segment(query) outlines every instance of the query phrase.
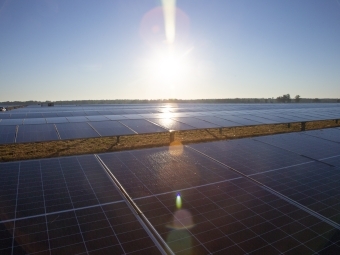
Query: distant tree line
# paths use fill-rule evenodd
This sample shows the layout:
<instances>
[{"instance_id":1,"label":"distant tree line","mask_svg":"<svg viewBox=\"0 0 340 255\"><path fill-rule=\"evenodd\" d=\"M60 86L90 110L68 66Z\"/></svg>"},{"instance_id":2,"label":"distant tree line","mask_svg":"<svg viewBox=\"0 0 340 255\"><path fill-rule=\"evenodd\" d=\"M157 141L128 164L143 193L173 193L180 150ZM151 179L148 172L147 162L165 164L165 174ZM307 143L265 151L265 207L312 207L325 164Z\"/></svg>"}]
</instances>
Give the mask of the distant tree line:
<instances>
[{"instance_id":1,"label":"distant tree line","mask_svg":"<svg viewBox=\"0 0 340 255\"><path fill-rule=\"evenodd\" d=\"M155 99L149 100L145 99L141 100L135 99L128 99L124 100L120 99L110 100L73 100L51 101L12 101L0 102L0 105L9 106L39 105L53 102L56 105L76 105L99 104L139 104L162 103L294 103L340 103L340 99L322 98L324 99L314 98L301 98L300 95L296 95L293 100L290 95L291 94L286 94L275 99L274 97L270 98L235 98L213 99L191 99L193 100L185 99Z\"/></svg>"}]
</instances>

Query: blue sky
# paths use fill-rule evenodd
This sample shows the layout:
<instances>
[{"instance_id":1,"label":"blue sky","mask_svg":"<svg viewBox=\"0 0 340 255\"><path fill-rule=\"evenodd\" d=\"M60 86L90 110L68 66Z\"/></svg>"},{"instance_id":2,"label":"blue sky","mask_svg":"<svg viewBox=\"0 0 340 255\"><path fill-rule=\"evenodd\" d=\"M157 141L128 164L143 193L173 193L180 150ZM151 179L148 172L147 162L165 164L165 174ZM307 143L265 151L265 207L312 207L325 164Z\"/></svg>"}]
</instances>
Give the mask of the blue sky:
<instances>
[{"instance_id":1,"label":"blue sky","mask_svg":"<svg viewBox=\"0 0 340 255\"><path fill-rule=\"evenodd\" d=\"M322 0L234 0L177 0L175 39L174 43L166 43L162 7L162 2L155 0L96 0L91 1L69 0L0 0L0 101L31 100L123 99L193 98L270 98L289 93L311 98L340 98L340 0Z\"/></svg>"}]
</instances>

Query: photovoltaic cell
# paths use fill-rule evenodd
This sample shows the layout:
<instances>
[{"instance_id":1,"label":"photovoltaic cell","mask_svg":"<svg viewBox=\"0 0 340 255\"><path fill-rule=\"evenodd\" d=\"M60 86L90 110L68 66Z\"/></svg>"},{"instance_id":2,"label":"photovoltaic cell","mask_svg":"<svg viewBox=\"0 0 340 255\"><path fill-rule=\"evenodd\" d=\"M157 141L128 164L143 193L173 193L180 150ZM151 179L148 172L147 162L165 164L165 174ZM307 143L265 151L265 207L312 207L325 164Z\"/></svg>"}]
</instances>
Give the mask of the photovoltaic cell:
<instances>
[{"instance_id":1,"label":"photovoltaic cell","mask_svg":"<svg viewBox=\"0 0 340 255\"><path fill-rule=\"evenodd\" d=\"M14 143L15 139L16 130L16 126L0 126L0 144L5 144Z\"/></svg>"},{"instance_id":2,"label":"photovoltaic cell","mask_svg":"<svg viewBox=\"0 0 340 255\"><path fill-rule=\"evenodd\" d=\"M109 119L104 116L97 115L99 116L87 116L87 119L90 121L106 121Z\"/></svg>"},{"instance_id":3,"label":"photovoltaic cell","mask_svg":"<svg viewBox=\"0 0 340 255\"><path fill-rule=\"evenodd\" d=\"M233 122L238 123L245 126L252 125L258 125L263 124L257 121L250 120L238 117L231 115L216 115L216 117L217 117L228 120Z\"/></svg>"},{"instance_id":4,"label":"photovoltaic cell","mask_svg":"<svg viewBox=\"0 0 340 255\"><path fill-rule=\"evenodd\" d=\"M54 124L42 124L38 125L21 125L19 126L16 140L16 143L30 142L47 141L55 140L59 140Z\"/></svg>"},{"instance_id":5,"label":"photovoltaic cell","mask_svg":"<svg viewBox=\"0 0 340 255\"><path fill-rule=\"evenodd\" d=\"M111 120L119 120L126 119L126 117L119 115L105 115L105 117Z\"/></svg>"},{"instance_id":6,"label":"photovoltaic cell","mask_svg":"<svg viewBox=\"0 0 340 255\"><path fill-rule=\"evenodd\" d=\"M330 128L328 129L315 130L304 132L303 134L320 138L331 141L340 143L340 129L334 128Z\"/></svg>"},{"instance_id":7,"label":"photovoltaic cell","mask_svg":"<svg viewBox=\"0 0 340 255\"><path fill-rule=\"evenodd\" d=\"M99 155L144 214L176 254L281 254L311 254L321 252L337 252L339 248L338 243L340 231L317 218L265 190L253 182L241 177L227 168L214 162L206 157L184 148L177 147L174 151L163 148L105 154Z\"/></svg>"},{"instance_id":8,"label":"photovoltaic cell","mask_svg":"<svg viewBox=\"0 0 340 255\"><path fill-rule=\"evenodd\" d=\"M189 146L203 153L208 156L213 158L241 172L246 175L280 168L304 163L313 161L312 160L298 155L294 153L266 144L258 142L252 139L246 138L248 139L242 139L226 141L222 141L207 143L191 144Z\"/></svg>"},{"instance_id":9,"label":"photovoltaic cell","mask_svg":"<svg viewBox=\"0 0 340 255\"><path fill-rule=\"evenodd\" d=\"M290 134L285 134L268 136L258 137L254 139L256 140L282 148L296 153L302 155L315 159L320 159L338 155L340 155L340 144L329 141L322 139L297 133L288 133Z\"/></svg>"},{"instance_id":10,"label":"photovoltaic cell","mask_svg":"<svg viewBox=\"0 0 340 255\"><path fill-rule=\"evenodd\" d=\"M50 117L52 118L46 118L47 123L67 123L69 122L67 118L65 117L52 117L54 118Z\"/></svg>"},{"instance_id":11,"label":"photovoltaic cell","mask_svg":"<svg viewBox=\"0 0 340 255\"><path fill-rule=\"evenodd\" d=\"M12 113L11 115L11 119L22 119L26 118L26 115L28 114L24 113Z\"/></svg>"},{"instance_id":12,"label":"photovoltaic cell","mask_svg":"<svg viewBox=\"0 0 340 255\"><path fill-rule=\"evenodd\" d=\"M78 116L74 117L67 117L67 118L70 123L75 122L88 122L88 119L84 116Z\"/></svg>"},{"instance_id":13,"label":"photovoltaic cell","mask_svg":"<svg viewBox=\"0 0 340 255\"><path fill-rule=\"evenodd\" d=\"M181 122L199 129L212 128L217 128L221 127L221 126L199 119L192 117L173 117L171 118L177 121Z\"/></svg>"},{"instance_id":14,"label":"photovoltaic cell","mask_svg":"<svg viewBox=\"0 0 340 255\"><path fill-rule=\"evenodd\" d=\"M161 127L151 123L150 122L143 119L137 120L132 120L124 119L126 120L121 120L119 121L133 130L140 134L143 133L152 133L163 132L167 132L167 130Z\"/></svg>"},{"instance_id":15,"label":"photovoltaic cell","mask_svg":"<svg viewBox=\"0 0 340 255\"><path fill-rule=\"evenodd\" d=\"M58 117L58 114L56 113L51 112L47 113L42 113L43 117L46 118L53 118Z\"/></svg>"},{"instance_id":16,"label":"photovoltaic cell","mask_svg":"<svg viewBox=\"0 0 340 255\"><path fill-rule=\"evenodd\" d=\"M91 122L91 124L98 132L101 136L111 136L128 135L135 134L134 132L119 122L117 121L101 121L99 122Z\"/></svg>"},{"instance_id":17,"label":"photovoltaic cell","mask_svg":"<svg viewBox=\"0 0 340 255\"><path fill-rule=\"evenodd\" d=\"M0 202L2 206L0 226L0 254L75 254L79 253L92 254L138 254L161 254L149 236L125 202L96 159L92 156L83 156L61 159L56 159L0 164L1 182L0 188L1 192Z\"/></svg>"},{"instance_id":18,"label":"photovoltaic cell","mask_svg":"<svg viewBox=\"0 0 340 255\"><path fill-rule=\"evenodd\" d=\"M23 119L3 119L0 123L0 125L21 125L23 123Z\"/></svg>"},{"instance_id":19,"label":"photovoltaic cell","mask_svg":"<svg viewBox=\"0 0 340 255\"><path fill-rule=\"evenodd\" d=\"M222 127L227 127L240 126L240 124L227 120L212 116L198 116L195 118L204 120Z\"/></svg>"},{"instance_id":20,"label":"photovoltaic cell","mask_svg":"<svg viewBox=\"0 0 340 255\"><path fill-rule=\"evenodd\" d=\"M43 117L42 113L27 113L26 118L43 118Z\"/></svg>"},{"instance_id":21,"label":"photovoltaic cell","mask_svg":"<svg viewBox=\"0 0 340 255\"><path fill-rule=\"evenodd\" d=\"M174 120L169 118L149 118L148 120L164 127L169 130L190 130L195 128L193 127L188 125Z\"/></svg>"},{"instance_id":22,"label":"photovoltaic cell","mask_svg":"<svg viewBox=\"0 0 340 255\"><path fill-rule=\"evenodd\" d=\"M72 113L73 112L59 112L57 113L59 117L66 117L73 116Z\"/></svg>"},{"instance_id":23,"label":"photovoltaic cell","mask_svg":"<svg viewBox=\"0 0 340 255\"><path fill-rule=\"evenodd\" d=\"M340 168L336 168L316 162L306 164L269 172L256 174L251 177L271 188L301 204L339 224L340 224L340 188L338 184L340 181Z\"/></svg>"},{"instance_id":24,"label":"photovoltaic cell","mask_svg":"<svg viewBox=\"0 0 340 255\"><path fill-rule=\"evenodd\" d=\"M82 138L99 137L98 133L95 132L92 127L85 122L81 122L77 123L59 123L55 124L60 135L61 139L71 139Z\"/></svg>"},{"instance_id":25,"label":"photovoltaic cell","mask_svg":"<svg viewBox=\"0 0 340 255\"><path fill-rule=\"evenodd\" d=\"M241 114L243 115L239 115L239 117L247 119L256 121L260 123L266 124L270 124L277 123L277 122L272 120L257 116L256 116L249 114L245 115L247 114Z\"/></svg>"},{"instance_id":26,"label":"photovoltaic cell","mask_svg":"<svg viewBox=\"0 0 340 255\"><path fill-rule=\"evenodd\" d=\"M9 119L11 115L11 114L4 113L0 112L0 119Z\"/></svg>"},{"instance_id":27,"label":"photovoltaic cell","mask_svg":"<svg viewBox=\"0 0 340 255\"><path fill-rule=\"evenodd\" d=\"M23 123L24 125L29 124L46 124L46 119L44 118L28 118L24 119Z\"/></svg>"}]
</instances>

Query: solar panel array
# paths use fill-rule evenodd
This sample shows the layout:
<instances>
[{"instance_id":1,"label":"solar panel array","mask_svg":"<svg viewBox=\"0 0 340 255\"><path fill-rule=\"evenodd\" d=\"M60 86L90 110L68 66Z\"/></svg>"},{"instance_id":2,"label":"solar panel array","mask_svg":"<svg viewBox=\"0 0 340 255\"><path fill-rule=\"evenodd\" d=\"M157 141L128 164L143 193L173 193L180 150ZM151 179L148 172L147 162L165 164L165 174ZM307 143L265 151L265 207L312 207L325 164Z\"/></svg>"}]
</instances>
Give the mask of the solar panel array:
<instances>
[{"instance_id":1,"label":"solar panel array","mask_svg":"<svg viewBox=\"0 0 340 255\"><path fill-rule=\"evenodd\" d=\"M135 106L127 105L123 106L113 105L78 107L80 106L32 107L20 108L7 113L0 112L0 126L17 126L15 133L0 130L0 144L8 143L37 142L49 140L87 138L105 136L115 136L175 131L214 128L274 124L335 119L340 119L340 107L336 104L293 104L287 105L283 104L246 105L220 104L216 105L202 104L184 104L182 105L139 105ZM28 140L20 138L26 135L26 130L30 129L32 134L34 128L36 129L35 133L41 132L50 134L46 136L31 136ZM55 134L51 134L51 124L55 124L54 129ZM28 124L31 128L25 128Z\"/></svg>"},{"instance_id":2,"label":"solar panel array","mask_svg":"<svg viewBox=\"0 0 340 255\"><path fill-rule=\"evenodd\" d=\"M152 254L172 253L179 254L340 254L340 190L338 184L340 180L340 145L337 134L337 128L318 131L309 131L296 135L289 134L178 146L72 157L4 163L0 163L0 202L1 206L0 237L0 254L115 254L119 253Z\"/></svg>"}]
</instances>

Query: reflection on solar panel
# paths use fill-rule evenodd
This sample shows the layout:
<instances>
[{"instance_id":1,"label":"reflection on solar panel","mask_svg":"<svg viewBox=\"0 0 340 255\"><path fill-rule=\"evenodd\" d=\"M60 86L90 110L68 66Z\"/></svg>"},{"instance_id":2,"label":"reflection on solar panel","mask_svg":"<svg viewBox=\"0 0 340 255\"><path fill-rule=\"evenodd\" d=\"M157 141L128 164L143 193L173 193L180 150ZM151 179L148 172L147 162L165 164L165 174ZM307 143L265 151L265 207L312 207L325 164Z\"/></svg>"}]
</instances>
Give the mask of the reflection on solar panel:
<instances>
[{"instance_id":1,"label":"reflection on solar panel","mask_svg":"<svg viewBox=\"0 0 340 255\"><path fill-rule=\"evenodd\" d=\"M171 118L177 121L181 122L199 129L212 128L218 128L222 126L220 126L215 124L202 120L192 117L173 117Z\"/></svg>"},{"instance_id":2,"label":"reflection on solar panel","mask_svg":"<svg viewBox=\"0 0 340 255\"><path fill-rule=\"evenodd\" d=\"M0 144L5 144L14 143L15 139L16 130L16 126L0 126Z\"/></svg>"},{"instance_id":3,"label":"reflection on solar panel","mask_svg":"<svg viewBox=\"0 0 340 255\"><path fill-rule=\"evenodd\" d=\"M337 243L340 239L340 231L313 215L269 192L256 184L208 158L182 147L170 148L164 148L105 154L99 156L133 199L144 214L176 254L271 254L311 254L320 252L329 253L337 253L340 248Z\"/></svg>"},{"instance_id":4,"label":"reflection on solar panel","mask_svg":"<svg viewBox=\"0 0 340 255\"><path fill-rule=\"evenodd\" d=\"M79 123L61 123L55 124L60 135L61 139L71 139L82 138L99 137L98 133L87 123L81 122Z\"/></svg>"},{"instance_id":5,"label":"reflection on solar panel","mask_svg":"<svg viewBox=\"0 0 340 255\"><path fill-rule=\"evenodd\" d=\"M290 133L290 134L267 136L259 137L255 138L256 140L276 146L311 158L316 159L320 159L329 157L337 155L340 155L340 144L318 138L297 133Z\"/></svg>"},{"instance_id":6,"label":"reflection on solar panel","mask_svg":"<svg viewBox=\"0 0 340 255\"><path fill-rule=\"evenodd\" d=\"M105 115L105 117L111 120L119 120L126 119L126 117L119 115Z\"/></svg>"},{"instance_id":7,"label":"reflection on solar panel","mask_svg":"<svg viewBox=\"0 0 340 255\"><path fill-rule=\"evenodd\" d=\"M195 128L193 127L188 125L174 120L169 118L149 118L148 120L152 122L162 126L169 130L190 130Z\"/></svg>"},{"instance_id":8,"label":"reflection on solar panel","mask_svg":"<svg viewBox=\"0 0 340 255\"><path fill-rule=\"evenodd\" d=\"M124 119L126 120L121 120L119 121L133 130L140 134L143 133L152 133L163 132L167 132L167 130L159 126L153 124L143 119L137 120L132 120Z\"/></svg>"},{"instance_id":9,"label":"reflection on solar panel","mask_svg":"<svg viewBox=\"0 0 340 255\"><path fill-rule=\"evenodd\" d=\"M28 118L24 120L23 123L23 124L27 125L25 124L46 124L46 119L44 118Z\"/></svg>"},{"instance_id":10,"label":"reflection on solar panel","mask_svg":"<svg viewBox=\"0 0 340 255\"><path fill-rule=\"evenodd\" d=\"M91 126L93 126L98 132L101 136L111 136L128 135L135 134L134 132L119 122L117 121L103 121L99 122L91 122Z\"/></svg>"},{"instance_id":11,"label":"reflection on solar panel","mask_svg":"<svg viewBox=\"0 0 340 255\"><path fill-rule=\"evenodd\" d=\"M40 252L44 254L74 254L78 253L93 254L120 254L125 253L152 254L161 254L134 214L123 199L94 156L84 156L61 159L55 159L14 163L0 164L1 183L0 188L1 217L0 226L1 232L0 254L31 254Z\"/></svg>"},{"instance_id":12,"label":"reflection on solar panel","mask_svg":"<svg viewBox=\"0 0 340 255\"><path fill-rule=\"evenodd\" d=\"M53 140L57 140L59 139L54 125L52 124L42 124L40 125L21 125L18 127L18 131L16 141L16 143L29 142L48 141Z\"/></svg>"}]
</instances>

